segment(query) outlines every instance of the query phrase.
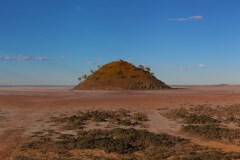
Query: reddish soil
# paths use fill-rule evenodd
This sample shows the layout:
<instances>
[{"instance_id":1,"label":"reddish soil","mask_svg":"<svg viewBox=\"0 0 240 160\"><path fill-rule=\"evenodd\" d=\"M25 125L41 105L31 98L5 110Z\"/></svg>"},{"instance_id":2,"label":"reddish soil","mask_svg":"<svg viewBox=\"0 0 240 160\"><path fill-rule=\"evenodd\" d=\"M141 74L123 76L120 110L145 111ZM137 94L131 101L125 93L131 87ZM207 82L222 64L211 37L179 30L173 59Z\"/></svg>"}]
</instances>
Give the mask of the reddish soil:
<instances>
[{"instance_id":1,"label":"reddish soil","mask_svg":"<svg viewBox=\"0 0 240 160\"><path fill-rule=\"evenodd\" d=\"M169 134L176 135L191 139L193 143L215 148L219 148L227 152L240 152L240 147L230 144L223 144L218 142L206 141L200 139L196 137L192 137L187 135L182 135L178 130L179 126L159 115L157 109L168 107L178 107L182 105L188 106L196 104L211 104L215 105L240 104L240 86L236 85L221 85L217 86L171 86L179 89L164 90L144 91L74 91L70 89L73 87L0 87L0 159L10 159L16 150L17 147L29 136L31 132L38 131L42 128L50 127L46 125L46 121L48 121L49 116L60 113L69 112L76 110L99 109L115 109L122 108L144 112L148 114L150 118L149 129L155 132L165 132Z\"/></svg>"},{"instance_id":2,"label":"reddish soil","mask_svg":"<svg viewBox=\"0 0 240 160\"><path fill-rule=\"evenodd\" d=\"M119 61L115 61L104 65L101 67L96 71L91 71L93 72L90 76L84 77L85 79L80 84L73 88L79 90L133 90L140 90L169 89L170 87L163 82L159 80L155 77L153 73L150 72L150 68L147 68L147 69L142 66L141 68L134 66L134 65L124 61L120 60Z\"/></svg>"}]
</instances>

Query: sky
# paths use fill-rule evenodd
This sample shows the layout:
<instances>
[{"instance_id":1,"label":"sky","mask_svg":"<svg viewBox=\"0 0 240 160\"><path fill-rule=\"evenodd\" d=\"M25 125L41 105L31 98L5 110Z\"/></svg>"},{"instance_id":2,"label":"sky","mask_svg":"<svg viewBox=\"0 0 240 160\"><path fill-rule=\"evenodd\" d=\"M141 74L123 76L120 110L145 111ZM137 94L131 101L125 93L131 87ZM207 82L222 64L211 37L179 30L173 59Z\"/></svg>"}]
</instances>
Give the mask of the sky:
<instances>
[{"instance_id":1,"label":"sky","mask_svg":"<svg viewBox=\"0 0 240 160\"><path fill-rule=\"evenodd\" d=\"M90 74L91 69L96 70L98 65L102 65L109 62L122 59L132 63L137 66L141 64L150 67L155 76L170 85L240 84L240 76L239 72L240 66L240 0L234 0L113 0L0 0L0 85L74 85L78 83L78 78L85 74Z\"/></svg>"}]
</instances>

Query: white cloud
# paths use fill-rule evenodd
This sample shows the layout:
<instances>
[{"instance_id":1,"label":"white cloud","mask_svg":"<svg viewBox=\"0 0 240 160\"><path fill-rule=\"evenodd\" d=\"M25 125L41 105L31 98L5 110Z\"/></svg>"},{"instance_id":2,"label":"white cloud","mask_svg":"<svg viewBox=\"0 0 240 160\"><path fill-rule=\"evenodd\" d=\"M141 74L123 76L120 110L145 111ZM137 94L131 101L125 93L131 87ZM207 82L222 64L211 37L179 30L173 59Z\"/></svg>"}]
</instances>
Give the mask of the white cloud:
<instances>
[{"instance_id":1,"label":"white cloud","mask_svg":"<svg viewBox=\"0 0 240 160\"><path fill-rule=\"evenodd\" d=\"M171 18L168 20L173 21L181 22L186 21L191 21L196 20L194 21L199 21L204 19L204 17L200 15L195 15L197 16L182 17L178 18Z\"/></svg>"},{"instance_id":2,"label":"white cloud","mask_svg":"<svg viewBox=\"0 0 240 160\"><path fill-rule=\"evenodd\" d=\"M31 60L40 61L49 60L49 59L48 57L34 56L0 56L0 60L3 61L24 61Z\"/></svg>"},{"instance_id":3,"label":"white cloud","mask_svg":"<svg viewBox=\"0 0 240 160\"><path fill-rule=\"evenodd\" d=\"M206 67L206 65L204 64L198 64L197 67L200 68Z\"/></svg>"},{"instance_id":4,"label":"white cloud","mask_svg":"<svg viewBox=\"0 0 240 160\"><path fill-rule=\"evenodd\" d=\"M191 16L187 18L197 20L203 20L205 18L202 16Z\"/></svg>"}]
</instances>

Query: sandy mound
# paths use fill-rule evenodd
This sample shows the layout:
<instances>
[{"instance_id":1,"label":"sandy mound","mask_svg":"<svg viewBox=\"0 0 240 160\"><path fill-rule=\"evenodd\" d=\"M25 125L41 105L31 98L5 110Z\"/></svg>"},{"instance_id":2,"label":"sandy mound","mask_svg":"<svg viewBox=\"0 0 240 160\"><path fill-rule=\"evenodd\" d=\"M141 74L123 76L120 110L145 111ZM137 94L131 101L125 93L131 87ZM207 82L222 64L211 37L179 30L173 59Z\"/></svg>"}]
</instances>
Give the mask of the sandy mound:
<instances>
[{"instance_id":1,"label":"sandy mound","mask_svg":"<svg viewBox=\"0 0 240 160\"><path fill-rule=\"evenodd\" d=\"M96 71L91 75L87 77L87 78L74 88L74 89L81 90L135 90L156 89L169 89L170 87L163 82L159 80L151 73L147 69L141 68L139 68L127 62L120 60L121 61L117 61L109 63L105 65L104 65Z\"/></svg>"}]
</instances>

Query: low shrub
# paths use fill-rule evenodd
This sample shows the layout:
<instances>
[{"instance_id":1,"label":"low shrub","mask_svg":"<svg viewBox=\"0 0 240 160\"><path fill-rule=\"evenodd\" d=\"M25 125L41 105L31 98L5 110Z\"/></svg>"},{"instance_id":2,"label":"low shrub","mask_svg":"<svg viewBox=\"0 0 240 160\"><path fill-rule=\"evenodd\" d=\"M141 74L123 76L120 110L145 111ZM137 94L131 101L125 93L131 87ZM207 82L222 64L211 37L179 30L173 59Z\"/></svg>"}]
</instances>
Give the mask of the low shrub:
<instances>
[{"instance_id":1,"label":"low shrub","mask_svg":"<svg viewBox=\"0 0 240 160\"><path fill-rule=\"evenodd\" d=\"M219 123L219 121L215 119L205 115L198 115L192 114L189 116L184 117L184 123L191 124L202 124L215 123Z\"/></svg>"},{"instance_id":2,"label":"low shrub","mask_svg":"<svg viewBox=\"0 0 240 160\"><path fill-rule=\"evenodd\" d=\"M170 119L177 120L175 119L183 118L189 115L189 113L187 109L182 107L180 108L170 110L163 115Z\"/></svg>"},{"instance_id":3,"label":"low shrub","mask_svg":"<svg viewBox=\"0 0 240 160\"><path fill-rule=\"evenodd\" d=\"M194 135L197 135L207 139L223 140L224 139L231 140L235 140L240 139L240 130L238 129L231 129L220 127L219 125L213 124L209 124L205 125L191 125L183 126L182 130L186 132L188 132Z\"/></svg>"},{"instance_id":4,"label":"low shrub","mask_svg":"<svg viewBox=\"0 0 240 160\"><path fill-rule=\"evenodd\" d=\"M106 152L112 152L121 154L132 153L136 151L142 150L149 146L169 146L167 147L173 146L186 140L180 138L171 136L166 134L157 134L153 133L143 130L137 130L132 128L128 129L124 129L116 128L118 129L108 130L96 130L82 131L78 133L77 137L68 136L66 139L61 139L58 143L62 146L60 147L72 150L70 149L100 149L105 151Z\"/></svg>"},{"instance_id":5,"label":"low shrub","mask_svg":"<svg viewBox=\"0 0 240 160\"><path fill-rule=\"evenodd\" d=\"M140 122L147 121L148 121L148 116L146 114L139 112L135 113L134 113L132 117L133 119L134 120L139 122L140 120Z\"/></svg>"},{"instance_id":6,"label":"low shrub","mask_svg":"<svg viewBox=\"0 0 240 160\"><path fill-rule=\"evenodd\" d=\"M147 115L143 113L139 112L132 115L131 115L130 111L122 109L118 109L120 110L114 111L98 110L83 112L79 112L79 114L74 115L70 116L56 117L52 117L52 122L65 125L64 126L64 129L74 130L75 129L83 129L85 124L90 120L94 122L108 122L106 121L117 123L115 124L126 126L133 126L142 124L138 122L141 122L149 120L148 119Z\"/></svg>"},{"instance_id":7,"label":"low shrub","mask_svg":"<svg viewBox=\"0 0 240 160\"><path fill-rule=\"evenodd\" d=\"M32 158L31 157L23 156L22 156L21 156L14 157L14 160L37 160Z\"/></svg>"}]
</instances>

